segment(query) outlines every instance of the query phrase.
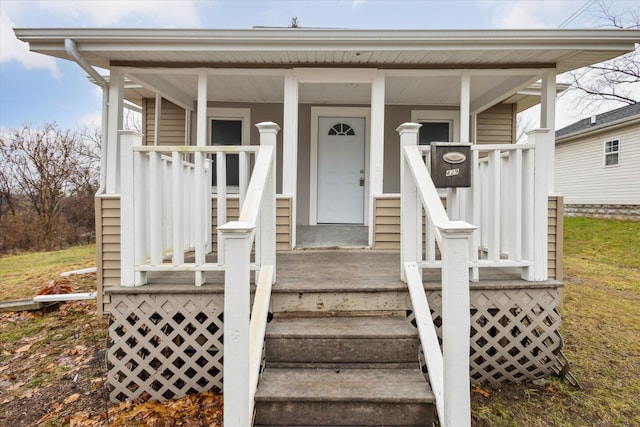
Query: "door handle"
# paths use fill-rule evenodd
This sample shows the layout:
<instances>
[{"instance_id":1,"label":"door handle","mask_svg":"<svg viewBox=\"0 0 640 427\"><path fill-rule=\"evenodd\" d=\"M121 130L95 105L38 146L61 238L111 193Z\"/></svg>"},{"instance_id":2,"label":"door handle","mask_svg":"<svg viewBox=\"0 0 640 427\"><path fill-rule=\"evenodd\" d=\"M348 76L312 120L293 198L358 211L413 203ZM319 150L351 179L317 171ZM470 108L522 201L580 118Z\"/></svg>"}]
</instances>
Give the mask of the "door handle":
<instances>
[{"instance_id":1,"label":"door handle","mask_svg":"<svg viewBox=\"0 0 640 427\"><path fill-rule=\"evenodd\" d=\"M359 184L362 188L364 185L365 180L364 177L361 177L359 180Z\"/></svg>"}]
</instances>

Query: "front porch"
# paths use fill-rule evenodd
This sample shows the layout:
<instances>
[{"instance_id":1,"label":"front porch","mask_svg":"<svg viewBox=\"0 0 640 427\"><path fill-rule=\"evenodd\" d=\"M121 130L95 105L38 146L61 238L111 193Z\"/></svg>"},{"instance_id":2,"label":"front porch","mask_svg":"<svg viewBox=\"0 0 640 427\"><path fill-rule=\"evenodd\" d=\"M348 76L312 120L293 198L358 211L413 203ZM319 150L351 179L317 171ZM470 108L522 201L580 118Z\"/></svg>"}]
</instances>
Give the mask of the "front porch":
<instances>
[{"instance_id":1,"label":"front porch","mask_svg":"<svg viewBox=\"0 0 640 427\"><path fill-rule=\"evenodd\" d=\"M109 353L112 400L164 399L210 389L221 391L223 386L223 352L224 276L222 272L207 272L206 284L200 287L193 286L192 273L178 272L149 273L147 287L109 287L114 320L108 332L112 343ZM269 310L273 319L266 328L266 357L262 368L308 369L311 365L299 362L284 364L268 358L284 344L269 335L274 328L279 337L283 334L281 323L302 322L321 325L323 348L314 352L320 370L333 366L321 358L335 359L343 344L327 337L337 319L344 323L354 316L375 325L380 319L403 319L409 326L413 320L413 309L407 285L400 281L400 254L396 251L376 251L357 249L326 249L287 252L278 254L277 281L273 286ZM521 280L519 272L502 269L482 269L480 282L470 283L471 332L469 365L471 380L476 383L530 380L547 376L562 367L558 355L563 343L558 332L561 322L558 310L562 284L554 280L533 282ZM424 274L424 286L438 336L442 338L441 276L435 270ZM412 363L401 361L385 362L378 368L388 369L425 366L422 350L413 352ZM357 369L371 365L352 360L339 365L341 369ZM419 343L416 331L413 339L418 349ZM252 296L256 288L252 282Z\"/></svg>"}]
</instances>

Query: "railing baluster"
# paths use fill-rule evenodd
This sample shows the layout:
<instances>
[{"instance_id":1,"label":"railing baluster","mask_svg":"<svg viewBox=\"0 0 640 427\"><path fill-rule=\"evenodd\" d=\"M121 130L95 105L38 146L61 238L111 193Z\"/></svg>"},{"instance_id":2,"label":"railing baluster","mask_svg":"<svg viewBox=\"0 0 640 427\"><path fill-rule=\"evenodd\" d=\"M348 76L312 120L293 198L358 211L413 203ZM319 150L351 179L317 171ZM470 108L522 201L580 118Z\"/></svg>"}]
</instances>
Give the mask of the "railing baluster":
<instances>
[{"instance_id":1,"label":"railing baluster","mask_svg":"<svg viewBox=\"0 0 640 427\"><path fill-rule=\"evenodd\" d=\"M201 286L206 280L204 271L196 269L206 263L206 235L210 233L209 229L206 229L206 216L211 216L211 211L207 212L206 193L205 188L208 184L205 180L206 176L205 169L205 155L201 152L194 153L194 180L194 189L195 197L193 201L194 209L194 224L195 262L196 266L195 279L195 286Z\"/></svg>"},{"instance_id":2,"label":"railing baluster","mask_svg":"<svg viewBox=\"0 0 640 427\"><path fill-rule=\"evenodd\" d=\"M497 149L489 153L489 172L488 193L487 197L489 205L488 218L489 222L488 237L488 258L493 261L499 261L500 257L500 240L501 212L500 205L500 153Z\"/></svg>"},{"instance_id":3,"label":"railing baluster","mask_svg":"<svg viewBox=\"0 0 640 427\"><path fill-rule=\"evenodd\" d=\"M151 265L157 265L162 263L163 241L163 229L162 218L163 214L162 203L162 199L165 193L164 188L164 180L161 174L161 166L160 153L154 152L148 154L149 158L149 177L150 175L149 190L150 205L149 216L149 233L150 261Z\"/></svg>"},{"instance_id":4,"label":"railing baluster","mask_svg":"<svg viewBox=\"0 0 640 427\"><path fill-rule=\"evenodd\" d=\"M164 220L163 241L162 245L163 251L163 258L169 254L173 237L173 192L172 175L173 177L172 163L169 158L162 156L164 184L165 193L164 200Z\"/></svg>"},{"instance_id":5,"label":"railing baluster","mask_svg":"<svg viewBox=\"0 0 640 427\"><path fill-rule=\"evenodd\" d=\"M216 152L216 178L217 200L217 225L219 227L227 222L227 208L226 185L226 156L224 152ZM217 244L217 256L219 264L224 264L225 249L224 248L224 241L219 231L218 233Z\"/></svg>"},{"instance_id":6,"label":"railing baluster","mask_svg":"<svg viewBox=\"0 0 640 427\"><path fill-rule=\"evenodd\" d=\"M513 175L512 183L514 190L513 196L514 198L513 231L513 252L512 259L518 261L522 261L522 230L523 190L522 186L523 180L523 167L522 150L519 149L513 152L512 169L512 177Z\"/></svg>"},{"instance_id":7,"label":"railing baluster","mask_svg":"<svg viewBox=\"0 0 640 427\"><path fill-rule=\"evenodd\" d=\"M184 230L183 226L184 222L184 203L183 196L184 198L183 187L184 189L183 179L182 154L178 152L172 152L173 184L173 219L174 225L173 229L172 250L173 250L172 259L173 265L180 265L184 263Z\"/></svg>"}]
</instances>

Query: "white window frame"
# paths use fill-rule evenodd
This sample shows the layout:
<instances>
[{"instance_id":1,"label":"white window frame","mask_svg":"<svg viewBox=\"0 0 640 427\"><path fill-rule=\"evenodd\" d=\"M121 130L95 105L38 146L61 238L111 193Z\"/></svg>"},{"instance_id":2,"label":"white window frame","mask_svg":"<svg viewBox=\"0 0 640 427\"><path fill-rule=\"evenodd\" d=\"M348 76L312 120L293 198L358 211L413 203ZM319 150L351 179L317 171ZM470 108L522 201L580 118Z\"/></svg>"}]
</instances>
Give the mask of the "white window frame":
<instances>
[{"instance_id":1,"label":"white window frame","mask_svg":"<svg viewBox=\"0 0 640 427\"><path fill-rule=\"evenodd\" d=\"M621 142L621 138L611 138L604 141L603 148L603 155L604 153L603 161L603 165L605 168L618 167L620 166ZM617 150L613 151L607 152L607 144L617 142ZM614 154L617 156L617 160L615 164L607 164L607 158Z\"/></svg>"},{"instance_id":2,"label":"white window frame","mask_svg":"<svg viewBox=\"0 0 640 427\"><path fill-rule=\"evenodd\" d=\"M411 110L411 122L416 123L426 122L441 123L446 122L450 124L450 138L451 142L456 142L460 140L460 133L459 118L460 112L457 110Z\"/></svg>"},{"instance_id":3,"label":"white window frame","mask_svg":"<svg viewBox=\"0 0 640 427\"><path fill-rule=\"evenodd\" d=\"M208 145L211 145L211 126L213 120L240 120L241 122L242 133L241 138L241 145L250 145L250 138L251 124L250 120L251 112L251 108L232 108L210 107L207 110L207 141ZM239 194L239 186L227 186L227 194ZM217 186L212 186L212 191L217 194Z\"/></svg>"}]
</instances>

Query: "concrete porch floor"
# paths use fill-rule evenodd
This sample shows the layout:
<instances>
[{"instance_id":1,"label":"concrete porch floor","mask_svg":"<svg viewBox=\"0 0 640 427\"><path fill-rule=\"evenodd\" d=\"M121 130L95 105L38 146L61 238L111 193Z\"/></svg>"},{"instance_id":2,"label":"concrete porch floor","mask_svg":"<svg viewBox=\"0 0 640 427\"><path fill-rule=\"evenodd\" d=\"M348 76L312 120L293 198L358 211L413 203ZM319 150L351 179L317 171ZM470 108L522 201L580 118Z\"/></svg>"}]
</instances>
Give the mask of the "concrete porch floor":
<instances>
[{"instance_id":1,"label":"concrete porch floor","mask_svg":"<svg viewBox=\"0 0 640 427\"><path fill-rule=\"evenodd\" d=\"M317 248L340 247L359 247L361 248L368 247L368 227L361 225L337 224L321 224L312 226L297 225L296 231L297 248Z\"/></svg>"},{"instance_id":2,"label":"concrete porch floor","mask_svg":"<svg viewBox=\"0 0 640 427\"><path fill-rule=\"evenodd\" d=\"M276 269L277 283L276 288L296 289L300 291L321 289L332 290L369 290L373 288L406 289L406 285L400 281L400 255L398 251L355 248L341 248L330 247L310 249L305 248L284 252L278 252ZM523 288L545 284L556 287L559 283L551 279L545 282L526 282L520 278L520 268L480 268L480 282L470 284L471 288L486 287L514 287ZM193 284L194 273L187 271L176 271L172 272L150 272L148 276L149 284L183 285ZM440 269L424 269L423 274L425 288L440 288ZM224 272L206 272L206 284L202 287L215 286L222 287L224 280ZM211 253L211 262L216 258ZM193 262L188 256L187 262Z\"/></svg>"}]
</instances>

